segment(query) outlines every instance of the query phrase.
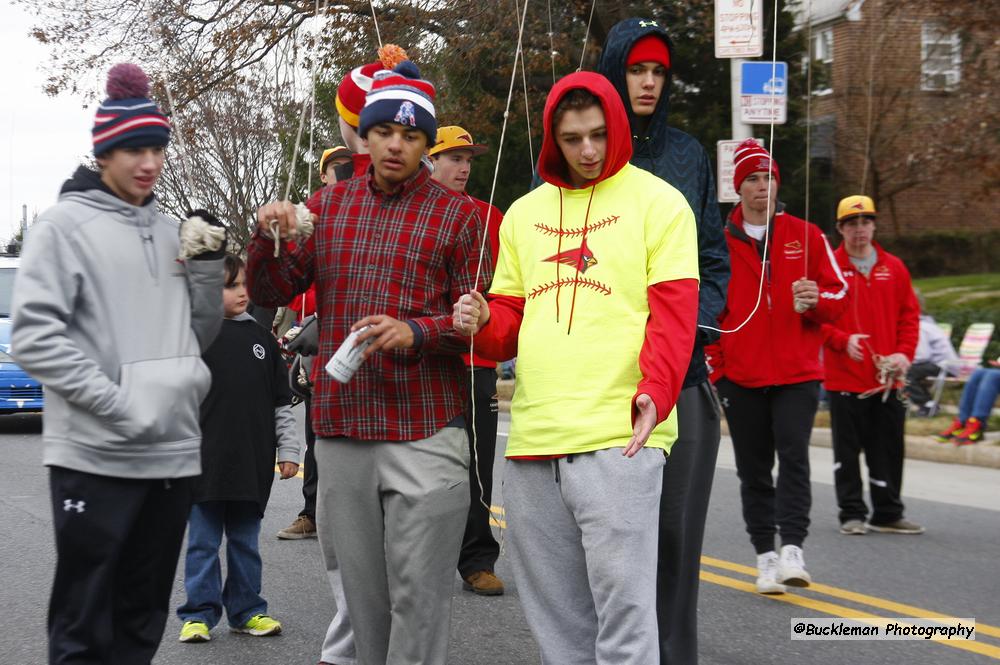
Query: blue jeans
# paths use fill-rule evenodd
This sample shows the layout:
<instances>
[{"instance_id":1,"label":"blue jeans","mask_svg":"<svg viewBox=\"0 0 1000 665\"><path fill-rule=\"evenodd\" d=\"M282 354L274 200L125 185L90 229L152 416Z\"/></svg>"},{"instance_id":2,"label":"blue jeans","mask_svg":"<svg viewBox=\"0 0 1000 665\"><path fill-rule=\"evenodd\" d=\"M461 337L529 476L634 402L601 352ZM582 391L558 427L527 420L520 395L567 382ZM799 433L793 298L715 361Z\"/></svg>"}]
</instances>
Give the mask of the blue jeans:
<instances>
[{"instance_id":1,"label":"blue jeans","mask_svg":"<svg viewBox=\"0 0 1000 665\"><path fill-rule=\"evenodd\" d=\"M959 406L959 420L964 423L971 417L975 417L985 424L1000 391L1000 369L994 368L978 368L971 375L962 393Z\"/></svg>"},{"instance_id":2,"label":"blue jeans","mask_svg":"<svg viewBox=\"0 0 1000 665\"><path fill-rule=\"evenodd\" d=\"M182 621L202 621L211 628L219 623L224 606L231 627L240 627L255 615L267 612L267 602L260 596L262 567L258 544L261 520L257 504L249 501L210 501L193 504L189 518L188 545L185 563L185 587L188 600L176 611ZM222 586L219 552L223 531L226 536L227 578Z\"/></svg>"}]
</instances>

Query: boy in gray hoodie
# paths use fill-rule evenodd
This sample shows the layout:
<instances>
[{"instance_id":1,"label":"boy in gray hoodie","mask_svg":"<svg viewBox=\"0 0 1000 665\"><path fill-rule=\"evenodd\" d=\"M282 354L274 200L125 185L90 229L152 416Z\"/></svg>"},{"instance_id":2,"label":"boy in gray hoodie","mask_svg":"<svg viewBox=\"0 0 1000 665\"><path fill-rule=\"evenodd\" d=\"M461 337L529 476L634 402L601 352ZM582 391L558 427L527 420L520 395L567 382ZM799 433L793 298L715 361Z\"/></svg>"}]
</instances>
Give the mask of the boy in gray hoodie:
<instances>
[{"instance_id":1,"label":"boy in gray hoodie","mask_svg":"<svg viewBox=\"0 0 1000 665\"><path fill-rule=\"evenodd\" d=\"M169 121L148 97L148 78L135 65L116 65L108 75L108 98L98 109L92 134L99 173L81 166L64 185L57 204L43 213L31 228L15 284L12 353L19 364L46 387L43 463L49 466L57 558L48 619L50 663L150 663L162 636L177 559L190 507L192 478L201 474L199 406L210 386L210 375L201 357L222 325L223 246L179 263L178 223L159 213L152 191L161 170L170 132Z\"/></svg>"}]
</instances>

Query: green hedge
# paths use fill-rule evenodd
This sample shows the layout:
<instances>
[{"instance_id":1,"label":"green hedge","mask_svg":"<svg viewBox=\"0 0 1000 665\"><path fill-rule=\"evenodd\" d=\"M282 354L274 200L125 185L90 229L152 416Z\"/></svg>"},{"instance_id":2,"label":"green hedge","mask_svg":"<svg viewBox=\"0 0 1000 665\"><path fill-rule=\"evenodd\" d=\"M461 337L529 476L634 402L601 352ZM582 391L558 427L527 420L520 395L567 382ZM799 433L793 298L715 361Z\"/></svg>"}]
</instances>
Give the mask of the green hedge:
<instances>
[{"instance_id":1,"label":"green hedge","mask_svg":"<svg viewBox=\"0 0 1000 665\"><path fill-rule=\"evenodd\" d=\"M997 249L1000 245L1000 229L976 231L944 231L900 236L880 235L877 240L890 252L901 258L915 277L996 272L1000 271L1000 258L997 254Z\"/></svg>"}]
</instances>

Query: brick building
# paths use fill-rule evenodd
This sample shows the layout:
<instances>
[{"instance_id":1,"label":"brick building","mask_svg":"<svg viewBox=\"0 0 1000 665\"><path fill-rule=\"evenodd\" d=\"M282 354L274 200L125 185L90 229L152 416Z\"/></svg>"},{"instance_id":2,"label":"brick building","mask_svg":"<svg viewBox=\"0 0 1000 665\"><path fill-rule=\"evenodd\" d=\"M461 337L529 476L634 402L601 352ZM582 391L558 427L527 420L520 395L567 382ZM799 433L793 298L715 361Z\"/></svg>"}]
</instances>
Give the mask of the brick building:
<instances>
[{"instance_id":1,"label":"brick building","mask_svg":"<svg viewBox=\"0 0 1000 665\"><path fill-rule=\"evenodd\" d=\"M952 0L952 8L963 6L942 19L938 8L945 3L923 0L810 0L801 0L797 8L799 30L811 34L812 86L812 155L815 171L833 178L835 197L859 193L872 195L880 209L880 233L906 235L949 229L1000 230L1000 207L996 202L998 183L997 151L998 109L996 90L1000 42L991 19L975 20L979 0ZM954 19L965 12L971 15L963 20Z\"/></svg>"}]
</instances>

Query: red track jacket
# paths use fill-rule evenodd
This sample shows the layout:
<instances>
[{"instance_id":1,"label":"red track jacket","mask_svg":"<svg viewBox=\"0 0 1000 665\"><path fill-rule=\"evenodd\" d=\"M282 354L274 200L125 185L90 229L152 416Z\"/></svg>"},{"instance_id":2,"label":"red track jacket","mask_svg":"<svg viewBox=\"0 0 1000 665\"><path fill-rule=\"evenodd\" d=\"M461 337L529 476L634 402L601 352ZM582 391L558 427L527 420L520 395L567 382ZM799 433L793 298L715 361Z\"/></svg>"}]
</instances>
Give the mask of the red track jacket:
<instances>
[{"instance_id":1,"label":"red track jacket","mask_svg":"<svg viewBox=\"0 0 1000 665\"><path fill-rule=\"evenodd\" d=\"M772 221L767 255L768 263L759 304L749 321L737 332L723 333L719 342L705 348L713 383L724 377L743 387L752 388L799 383L824 378L819 353L823 340L821 325L836 320L845 309L847 284L838 268L831 248L818 227L786 213L778 212ZM761 280L763 243L753 240L743 230L742 208L738 204L727 221L726 234L732 273L728 289L727 303L719 317L721 330L733 330L746 320L757 304ZM820 296L817 307L800 315L793 310L792 283L803 277L804 271L810 280L817 282ZM808 233L808 257L805 249Z\"/></svg>"},{"instance_id":2,"label":"red track jacket","mask_svg":"<svg viewBox=\"0 0 1000 665\"><path fill-rule=\"evenodd\" d=\"M878 387L877 372L873 360L873 353L885 356L900 352L912 361L919 336L919 305L913 290L910 274L901 260L876 245L877 261L867 278L855 269L843 245L836 250L835 255L841 269L850 286L848 305L843 314L834 322L823 326L825 378L824 384L827 390L861 393ZM861 333L871 335L862 344L865 359L860 362L850 359L845 350L850 334Z\"/></svg>"}]
</instances>

